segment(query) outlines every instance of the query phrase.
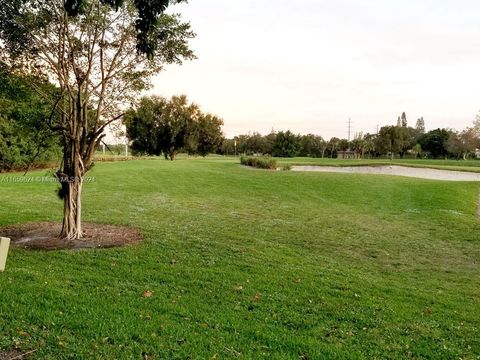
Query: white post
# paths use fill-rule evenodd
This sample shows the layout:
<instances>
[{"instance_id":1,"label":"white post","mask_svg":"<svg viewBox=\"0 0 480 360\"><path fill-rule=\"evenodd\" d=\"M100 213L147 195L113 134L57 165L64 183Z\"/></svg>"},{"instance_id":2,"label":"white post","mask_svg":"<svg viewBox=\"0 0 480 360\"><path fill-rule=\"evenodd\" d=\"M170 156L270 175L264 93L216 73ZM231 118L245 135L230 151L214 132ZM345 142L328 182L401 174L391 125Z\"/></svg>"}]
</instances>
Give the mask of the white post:
<instances>
[{"instance_id":1,"label":"white post","mask_svg":"<svg viewBox=\"0 0 480 360\"><path fill-rule=\"evenodd\" d=\"M0 237L0 272L3 272L5 269L6 261L10 243L10 239L8 238L6 238Z\"/></svg>"},{"instance_id":2,"label":"white post","mask_svg":"<svg viewBox=\"0 0 480 360\"><path fill-rule=\"evenodd\" d=\"M105 145L103 142L102 147L104 157L105 155L105 151L106 153L105 149Z\"/></svg>"},{"instance_id":3,"label":"white post","mask_svg":"<svg viewBox=\"0 0 480 360\"><path fill-rule=\"evenodd\" d=\"M128 144L125 144L125 154L128 159Z\"/></svg>"}]
</instances>

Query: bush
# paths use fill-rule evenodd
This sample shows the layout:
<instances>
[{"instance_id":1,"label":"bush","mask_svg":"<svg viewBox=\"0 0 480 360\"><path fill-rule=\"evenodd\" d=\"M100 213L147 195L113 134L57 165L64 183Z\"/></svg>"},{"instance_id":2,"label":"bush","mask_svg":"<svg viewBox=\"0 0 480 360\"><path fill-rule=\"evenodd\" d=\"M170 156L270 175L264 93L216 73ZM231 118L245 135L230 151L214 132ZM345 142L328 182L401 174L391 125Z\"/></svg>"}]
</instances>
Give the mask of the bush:
<instances>
[{"instance_id":1,"label":"bush","mask_svg":"<svg viewBox=\"0 0 480 360\"><path fill-rule=\"evenodd\" d=\"M277 169L277 165L276 160L272 159L273 158L259 157L244 157L242 156L240 160L241 164L246 166L257 167L255 168L268 169L275 170Z\"/></svg>"}]
</instances>

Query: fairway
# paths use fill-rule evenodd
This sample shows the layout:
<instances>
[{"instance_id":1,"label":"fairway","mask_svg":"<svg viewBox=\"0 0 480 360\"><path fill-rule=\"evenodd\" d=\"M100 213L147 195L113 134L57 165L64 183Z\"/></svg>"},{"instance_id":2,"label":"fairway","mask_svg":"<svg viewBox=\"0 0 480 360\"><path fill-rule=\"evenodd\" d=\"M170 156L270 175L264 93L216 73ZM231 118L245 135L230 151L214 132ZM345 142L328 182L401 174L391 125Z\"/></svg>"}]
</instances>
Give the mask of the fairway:
<instances>
[{"instance_id":1,"label":"fairway","mask_svg":"<svg viewBox=\"0 0 480 360\"><path fill-rule=\"evenodd\" d=\"M449 182L378 175L253 170L242 167L232 158L180 159L174 162L157 159L97 164L89 174L95 180L84 185L83 220L131 226L143 232L144 243L117 249L42 252L11 248L5 273L0 273L0 349L34 350L31 359L152 359L429 359L480 359L480 222L477 216L479 184L471 182ZM1 181L11 175L1 174L0 179L0 226L37 221L62 221L62 202L56 197L57 183ZM47 172L41 170L28 176L43 176Z\"/></svg>"}]
</instances>

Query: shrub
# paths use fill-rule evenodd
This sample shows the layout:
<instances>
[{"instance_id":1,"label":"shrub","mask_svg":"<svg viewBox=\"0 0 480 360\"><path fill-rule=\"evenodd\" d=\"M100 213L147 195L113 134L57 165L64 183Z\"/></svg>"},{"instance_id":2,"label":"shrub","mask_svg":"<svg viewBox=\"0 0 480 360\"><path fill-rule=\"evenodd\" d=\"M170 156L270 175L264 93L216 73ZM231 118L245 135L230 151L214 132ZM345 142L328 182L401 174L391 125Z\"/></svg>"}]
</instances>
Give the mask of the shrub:
<instances>
[{"instance_id":1,"label":"shrub","mask_svg":"<svg viewBox=\"0 0 480 360\"><path fill-rule=\"evenodd\" d=\"M267 169L276 170L277 166L276 160L272 159L273 158L259 157L244 157L242 156L240 160L241 164L246 166L257 167L255 168Z\"/></svg>"}]
</instances>

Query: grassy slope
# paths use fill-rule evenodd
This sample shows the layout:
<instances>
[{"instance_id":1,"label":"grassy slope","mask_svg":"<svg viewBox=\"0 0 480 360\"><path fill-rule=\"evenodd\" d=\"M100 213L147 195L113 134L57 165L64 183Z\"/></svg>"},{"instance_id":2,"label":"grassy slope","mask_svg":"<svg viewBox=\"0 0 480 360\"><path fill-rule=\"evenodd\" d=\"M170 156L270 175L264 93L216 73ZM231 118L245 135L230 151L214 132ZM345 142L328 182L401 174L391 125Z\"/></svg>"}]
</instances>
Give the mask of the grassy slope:
<instances>
[{"instance_id":1,"label":"grassy slope","mask_svg":"<svg viewBox=\"0 0 480 360\"><path fill-rule=\"evenodd\" d=\"M440 182L394 177L363 175L277 172L245 169L229 160L182 160L175 162L150 160L99 164L92 172L97 182L86 185L84 200L85 220L132 225L141 228L146 236L145 244L133 248L71 252L30 252L13 248L9 256L7 271L0 275L0 349L17 345L25 350L35 348L38 359L87 358L140 358L143 352L160 359L257 358L298 359L303 352L310 358L415 358L472 359L480 357L480 273L480 221L475 217L478 191L478 184ZM55 184L9 184L0 182L0 224L42 220L60 220L61 204L54 196ZM151 298L141 297L145 290L154 291Z\"/></svg>"}]
</instances>

